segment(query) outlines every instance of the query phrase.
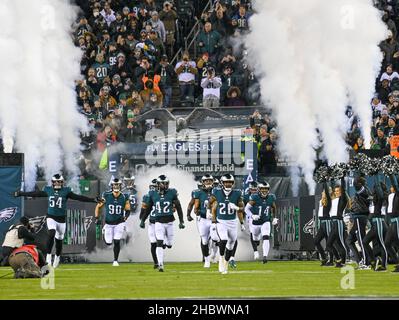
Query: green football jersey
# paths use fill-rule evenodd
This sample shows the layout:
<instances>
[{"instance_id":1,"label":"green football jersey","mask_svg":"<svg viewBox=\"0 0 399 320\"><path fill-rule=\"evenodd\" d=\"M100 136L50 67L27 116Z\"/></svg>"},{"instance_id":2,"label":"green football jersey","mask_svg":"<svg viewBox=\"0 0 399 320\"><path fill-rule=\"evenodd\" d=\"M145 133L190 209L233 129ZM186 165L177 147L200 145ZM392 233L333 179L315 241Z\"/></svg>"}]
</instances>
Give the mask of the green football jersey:
<instances>
[{"instance_id":1,"label":"green football jersey","mask_svg":"<svg viewBox=\"0 0 399 320\"><path fill-rule=\"evenodd\" d=\"M111 190L103 193L102 198L105 199L105 211L106 209L105 222L106 224L115 225L124 222L124 210L126 203L129 199L124 194L120 192L116 198Z\"/></svg>"},{"instance_id":2,"label":"green football jersey","mask_svg":"<svg viewBox=\"0 0 399 320\"><path fill-rule=\"evenodd\" d=\"M242 200L241 190L233 189L227 197L222 189L213 189L212 194L215 198L218 204L217 209L217 220L232 220L236 219L237 215L236 210L230 208L228 203L232 203L236 205Z\"/></svg>"},{"instance_id":3,"label":"green football jersey","mask_svg":"<svg viewBox=\"0 0 399 320\"><path fill-rule=\"evenodd\" d=\"M206 218L206 214L210 197L212 193L211 189L209 192L208 192L204 190L198 190L197 194L195 199L197 199L200 201L200 205L199 209L200 217L205 218Z\"/></svg>"},{"instance_id":4,"label":"green football jersey","mask_svg":"<svg viewBox=\"0 0 399 320\"><path fill-rule=\"evenodd\" d=\"M70 192L71 192L71 188L67 187L63 187L60 189L54 189L53 187L49 186L45 186L43 190L48 196L48 216L65 217L66 215L66 205L68 197L67 197Z\"/></svg>"},{"instance_id":5,"label":"green football jersey","mask_svg":"<svg viewBox=\"0 0 399 320\"><path fill-rule=\"evenodd\" d=\"M253 215L260 215L260 219L255 221L254 219L252 222L253 225L261 225L266 222L270 222L271 220L271 208L275 202L276 198L274 194L268 194L266 198L261 197L259 194L253 194L255 195L251 195L250 200L255 202L256 203L252 206L251 211Z\"/></svg>"},{"instance_id":6,"label":"green football jersey","mask_svg":"<svg viewBox=\"0 0 399 320\"><path fill-rule=\"evenodd\" d=\"M151 209L149 216L149 222L151 223L155 223L155 206L153 205L152 204ZM150 197L148 193L144 195L142 199L142 202L149 206L150 204Z\"/></svg>"},{"instance_id":7,"label":"green football jersey","mask_svg":"<svg viewBox=\"0 0 399 320\"><path fill-rule=\"evenodd\" d=\"M155 221L163 223L171 222L175 220L173 213L173 205L174 201L178 199L178 194L176 189L170 188L166 192L162 194L155 190L152 190L149 192L150 204L151 205L155 206Z\"/></svg>"}]
</instances>

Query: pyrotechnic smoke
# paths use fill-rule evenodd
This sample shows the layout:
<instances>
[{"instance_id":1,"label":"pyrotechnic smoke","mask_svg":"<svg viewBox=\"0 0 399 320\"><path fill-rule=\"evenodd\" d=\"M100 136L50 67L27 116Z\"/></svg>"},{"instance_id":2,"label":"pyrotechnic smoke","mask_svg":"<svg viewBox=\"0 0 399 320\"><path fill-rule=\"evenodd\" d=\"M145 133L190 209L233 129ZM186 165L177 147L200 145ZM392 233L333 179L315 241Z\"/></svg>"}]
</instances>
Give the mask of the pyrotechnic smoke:
<instances>
[{"instance_id":1,"label":"pyrotechnic smoke","mask_svg":"<svg viewBox=\"0 0 399 320\"><path fill-rule=\"evenodd\" d=\"M25 154L25 185L28 190L33 188L36 180L37 164L44 168L46 179L49 180L53 174L58 172L64 167L71 176L78 175L76 160L80 151L79 131L86 131L86 119L76 110L76 95L73 82L80 77L81 50L74 46L70 28L76 17L76 7L71 6L68 1L60 0L3 0L0 4L0 58L3 63L2 69L3 74L0 80L0 125L6 153L15 150Z\"/></svg>"},{"instance_id":2,"label":"pyrotechnic smoke","mask_svg":"<svg viewBox=\"0 0 399 320\"><path fill-rule=\"evenodd\" d=\"M346 130L345 111L348 104L352 105L354 110L359 116L366 141L370 142L371 111L370 100L374 92L374 85L383 57L377 45L387 37L387 28L381 20L381 15L369 0L353 0L349 2L344 0L327 1L313 0L254 0L255 13L250 20L251 33L245 39L250 64L255 62L255 70L260 80L263 102L271 106L279 128L279 149L282 154L295 162L296 166L300 168L311 193L315 190L312 177L317 143L317 127L324 142L324 154L330 163L346 161L347 155L344 137ZM291 174L298 174L299 169L292 169Z\"/></svg>"}]
</instances>

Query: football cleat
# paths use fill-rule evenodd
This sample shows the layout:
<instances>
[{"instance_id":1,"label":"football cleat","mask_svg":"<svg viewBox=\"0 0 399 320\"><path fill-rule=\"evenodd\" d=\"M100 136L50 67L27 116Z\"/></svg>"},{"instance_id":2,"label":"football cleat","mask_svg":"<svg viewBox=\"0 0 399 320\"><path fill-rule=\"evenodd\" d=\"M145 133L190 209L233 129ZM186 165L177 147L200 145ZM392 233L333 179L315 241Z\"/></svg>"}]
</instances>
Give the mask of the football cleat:
<instances>
[{"instance_id":1,"label":"football cleat","mask_svg":"<svg viewBox=\"0 0 399 320\"><path fill-rule=\"evenodd\" d=\"M117 261L113 261L113 262L112 266L116 267L114 266L119 266L119 263Z\"/></svg>"},{"instance_id":2,"label":"football cleat","mask_svg":"<svg viewBox=\"0 0 399 320\"><path fill-rule=\"evenodd\" d=\"M264 256L262 262L264 264L265 264L269 261L267 261L267 257Z\"/></svg>"},{"instance_id":3,"label":"football cleat","mask_svg":"<svg viewBox=\"0 0 399 320\"><path fill-rule=\"evenodd\" d=\"M156 269L158 269L159 265L158 267L158 264L154 264L153 268Z\"/></svg>"},{"instance_id":4,"label":"football cleat","mask_svg":"<svg viewBox=\"0 0 399 320\"><path fill-rule=\"evenodd\" d=\"M380 266L374 270L377 272L383 272L388 270L384 267L382 266L381 266Z\"/></svg>"},{"instance_id":5,"label":"football cleat","mask_svg":"<svg viewBox=\"0 0 399 320\"><path fill-rule=\"evenodd\" d=\"M341 263L343 262L336 262L335 267L340 268L344 267L346 265Z\"/></svg>"},{"instance_id":6,"label":"football cleat","mask_svg":"<svg viewBox=\"0 0 399 320\"><path fill-rule=\"evenodd\" d=\"M164 272L163 264L162 266L161 264L158 268L159 273L160 272Z\"/></svg>"},{"instance_id":7,"label":"football cleat","mask_svg":"<svg viewBox=\"0 0 399 320\"><path fill-rule=\"evenodd\" d=\"M325 266L328 260L327 259L323 259L322 261L321 259L321 263L320 266Z\"/></svg>"},{"instance_id":8,"label":"football cleat","mask_svg":"<svg viewBox=\"0 0 399 320\"><path fill-rule=\"evenodd\" d=\"M237 267L237 265L234 259L230 259L230 262L229 260L228 264L231 268L236 269Z\"/></svg>"},{"instance_id":9,"label":"football cleat","mask_svg":"<svg viewBox=\"0 0 399 320\"><path fill-rule=\"evenodd\" d=\"M396 265L394 270L391 272L396 272L394 273L399 272L399 265Z\"/></svg>"},{"instance_id":10,"label":"football cleat","mask_svg":"<svg viewBox=\"0 0 399 320\"><path fill-rule=\"evenodd\" d=\"M53 266L53 268L57 268L59 266L60 260L60 256L58 256L56 255L54 259Z\"/></svg>"},{"instance_id":11,"label":"football cleat","mask_svg":"<svg viewBox=\"0 0 399 320\"><path fill-rule=\"evenodd\" d=\"M259 258L259 253L260 252L256 251L254 253L254 260L258 260Z\"/></svg>"}]
</instances>

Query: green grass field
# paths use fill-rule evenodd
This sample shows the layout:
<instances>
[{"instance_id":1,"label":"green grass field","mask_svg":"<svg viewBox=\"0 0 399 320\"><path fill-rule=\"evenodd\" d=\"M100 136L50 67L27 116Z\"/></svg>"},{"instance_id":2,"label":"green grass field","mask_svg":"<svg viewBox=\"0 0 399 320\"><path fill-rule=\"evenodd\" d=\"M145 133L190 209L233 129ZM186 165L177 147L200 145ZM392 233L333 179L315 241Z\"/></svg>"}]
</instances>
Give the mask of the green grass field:
<instances>
[{"instance_id":1,"label":"green grass field","mask_svg":"<svg viewBox=\"0 0 399 320\"><path fill-rule=\"evenodd\" d=\"M399 273L384 272L380 273L369 270L354 270L355 288L345 290L341 288L341 278L346 275L341 273L341 269L330 267L320 267L318 261L271 261L265 265L258 262L238 262L238 268L226 275L220 274L217 270L217 264L212 264L211 270L204 270L201 263L166 263L164 274L154 270L152 264L138 263L123 263L118 267L114 267L110 264L64 264L55 270L54 284L55 288L46 290L41 288L41 279L13 279L13 275L6 275L12 271L10 268L0 268L0 299L146 299L179 298L228 298L301 297L399 297Z\"/></svg>"}]
</instances>

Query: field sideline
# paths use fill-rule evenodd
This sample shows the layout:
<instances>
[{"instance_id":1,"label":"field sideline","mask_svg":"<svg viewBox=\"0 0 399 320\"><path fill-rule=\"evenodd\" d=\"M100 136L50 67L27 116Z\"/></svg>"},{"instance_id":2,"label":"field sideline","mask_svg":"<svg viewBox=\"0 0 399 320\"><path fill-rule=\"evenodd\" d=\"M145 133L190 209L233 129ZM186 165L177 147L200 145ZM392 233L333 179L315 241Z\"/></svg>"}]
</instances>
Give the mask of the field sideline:
<instances>
[{"instance_id":1,"label":"field sideline","mask_svg":"<svg viewBox=\"0 0 399 320\"><path fill-rule=\"evenodd\" d=\"M318 261L271 261L264 265L259 262L238 262L238 267L236 271L231 271L226 275L221 275L217 270L217 264L211 264L211 270L204 270L201 263L166 263L164 274L154 270L152 264L146 263L123 263L118 267L114 267L110 264L63 264L55 272L55 288L47 290L41 289L41 279L25 279L19 280L13 279L13 275L6 275L12 271L10 268L0 268L0 299L135 299L214 298L314 297L399 297L399 273L384 272L380 273L369 270L355 270L355 289L345 290L341 288L341 280L344 275L341 270L333 267L320 267ZM388 266L391 271L394 266Z\"/></svg>"}]
</instances>

